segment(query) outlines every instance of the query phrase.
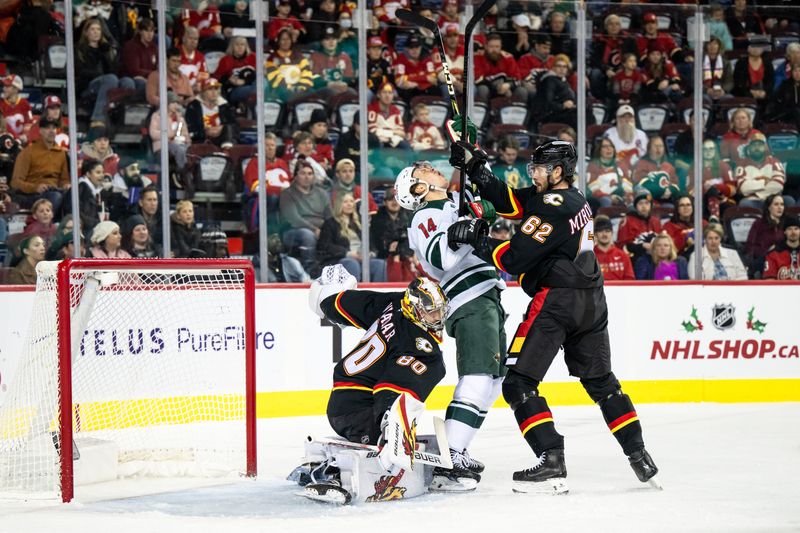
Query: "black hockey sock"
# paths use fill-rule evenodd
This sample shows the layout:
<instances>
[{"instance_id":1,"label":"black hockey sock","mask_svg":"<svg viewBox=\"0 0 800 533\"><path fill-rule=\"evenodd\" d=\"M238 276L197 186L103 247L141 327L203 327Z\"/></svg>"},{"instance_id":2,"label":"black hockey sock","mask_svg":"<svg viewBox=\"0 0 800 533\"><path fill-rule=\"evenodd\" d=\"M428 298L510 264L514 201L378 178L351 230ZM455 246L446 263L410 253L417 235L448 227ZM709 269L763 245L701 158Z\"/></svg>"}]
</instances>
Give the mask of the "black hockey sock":
<instances>
[{"instance_id":1,"label":"black hockey sock","mask_svg":"<svg viewBox=\"0 0 800 533\"><path fill-rule=\"evenodd\" d=\"M550 449L564 447L564 438L555 429L553 418L546 400L539 396L529 396L515 406L514 414L523 436L536 455L540 456L543 451Z\"/></svg>"},{"instance_id":2,"label":"black hockey sock","mask_svg":"<svg viewBox=\"0 0 800 533\"><path fill-rule=\"evenodd\" d=\"M629 456L634 452L643 448L644 444L641 425L634 407L629 397L620 390L618 390L599 402L601 410L608 427L621 446L625 454Z\"/></svg>"}]
</instances>

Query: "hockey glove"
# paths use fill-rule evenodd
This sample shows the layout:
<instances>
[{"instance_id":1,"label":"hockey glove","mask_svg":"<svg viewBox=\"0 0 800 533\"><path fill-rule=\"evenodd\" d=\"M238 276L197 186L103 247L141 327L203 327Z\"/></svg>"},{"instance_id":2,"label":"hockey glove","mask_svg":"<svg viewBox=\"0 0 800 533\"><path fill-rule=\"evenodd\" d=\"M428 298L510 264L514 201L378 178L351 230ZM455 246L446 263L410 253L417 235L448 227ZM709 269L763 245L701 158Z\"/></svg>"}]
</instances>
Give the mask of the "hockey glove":
<instances>
[{"instance_id":1,"label":"hockey glove","mask_svg":"<svg viewBox=\"0 0 800 533\"><path fill-rule=\"evenodd\" d=\"M450 147L451 153L449 161L450 165L455 168L460 168L464 164L465 156L464 148L457 143L461 140L462 126L462 119L461 115L455 115L453 119L446 122L446 132L450 141ZM477 129L471 120L467 119L468 136L470 141L469 144L472 145L476 142L477 134Z\"/></svg>"},{"instance_id":2,"label":"hockey glove","mask_svg":"<svg viewBox=\"0 0 800 533\"><path fill-rule=\"evenodd\" d=\"M449 227L447 232L448 244L454 250L458 249L458 245L463 244L475 245L484 237L488 236L489 232L489 223L485 220L476 218L469 220L461 220L456 222Z\"/></svg>"}]
</instances>

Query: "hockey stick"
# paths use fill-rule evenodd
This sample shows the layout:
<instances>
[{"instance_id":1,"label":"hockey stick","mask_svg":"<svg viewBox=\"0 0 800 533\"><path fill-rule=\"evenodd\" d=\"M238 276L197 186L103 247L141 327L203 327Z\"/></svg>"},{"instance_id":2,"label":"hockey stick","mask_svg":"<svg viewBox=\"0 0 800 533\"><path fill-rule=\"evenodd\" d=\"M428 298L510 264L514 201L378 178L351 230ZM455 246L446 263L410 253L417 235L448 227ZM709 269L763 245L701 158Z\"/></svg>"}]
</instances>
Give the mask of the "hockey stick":
<instances>
[{"instance_id":1,"label":"hockey stick","mask_svg":"<svg viewBox=\"0 0 800 533\"><path fill-rule=\"evenodd\" d=\"M464 70L463 74L464 86L464 112L462 124L462 141L469 142L468 131L468 118L470 111L470 92L472 88L469 82L470 57L472 52L472 34L477 26L494 6L497 0L484 0L475 11L465 27ZM466 180L466 156L462 165L460 176L459 216L468 216L466 197L467 193ZM482 213L479 194L477 190L472 193L471 210L479 217Z\"/></svg>"},{"instance_id":2,"label":"hockey stick","mask_svg":"<svg viewBox=\"0 0 800 533\"><path fill-rule=\"evenodd\" d=\"M400 20L410 25L426 29L433 33L442 59L442 69L447 89L452 110L454 114L460 114L456 95L445 52L443 40L438 25L435 21L423 16L416 12L405 9L398 9L395 16Z\"/></svg>"}]
</instances>

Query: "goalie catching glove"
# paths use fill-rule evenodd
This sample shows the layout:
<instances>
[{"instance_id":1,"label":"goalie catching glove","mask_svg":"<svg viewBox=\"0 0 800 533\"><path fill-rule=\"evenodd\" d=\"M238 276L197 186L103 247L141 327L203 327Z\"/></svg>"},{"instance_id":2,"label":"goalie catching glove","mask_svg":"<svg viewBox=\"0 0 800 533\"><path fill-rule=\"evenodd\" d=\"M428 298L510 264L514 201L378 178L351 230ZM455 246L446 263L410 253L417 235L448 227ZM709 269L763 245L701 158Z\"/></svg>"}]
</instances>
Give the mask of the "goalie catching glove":
<instances>
[{"instance_id":1,"label":"goalie catching glove","mask_svg":"<svg viewBox=\"0 0 800 533\"><path fill-rule=\"evenodd\" d=\"M357 280L340 264L323 267L321 276L312 282L309 293L309 305L312 311L324 320L325 316L320 307L321 302L329 296L343 291L355 289L357 286Z\"/></svg>"}]
</instances>

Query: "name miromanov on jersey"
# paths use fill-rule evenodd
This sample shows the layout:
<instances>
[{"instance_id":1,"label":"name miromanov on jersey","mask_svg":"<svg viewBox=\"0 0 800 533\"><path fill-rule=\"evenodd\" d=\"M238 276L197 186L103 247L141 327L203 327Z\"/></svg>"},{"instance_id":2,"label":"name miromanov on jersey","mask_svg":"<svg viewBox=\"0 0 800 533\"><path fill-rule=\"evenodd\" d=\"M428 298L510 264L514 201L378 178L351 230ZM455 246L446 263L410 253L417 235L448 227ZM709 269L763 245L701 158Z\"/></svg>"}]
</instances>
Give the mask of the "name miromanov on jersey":
<instances>
[{"instance_id":1,"label":"name miromanov on jersey","mask_svg":"<svg viewBox=\"0 0 800 533\"><path fill-rule=\"evenodd\" d=\"M570 226L571 234L574 234L582 229L589 221L592 217L591 209L588 203L571 219L570 220Z\"/></svg>"}]
</instances>

